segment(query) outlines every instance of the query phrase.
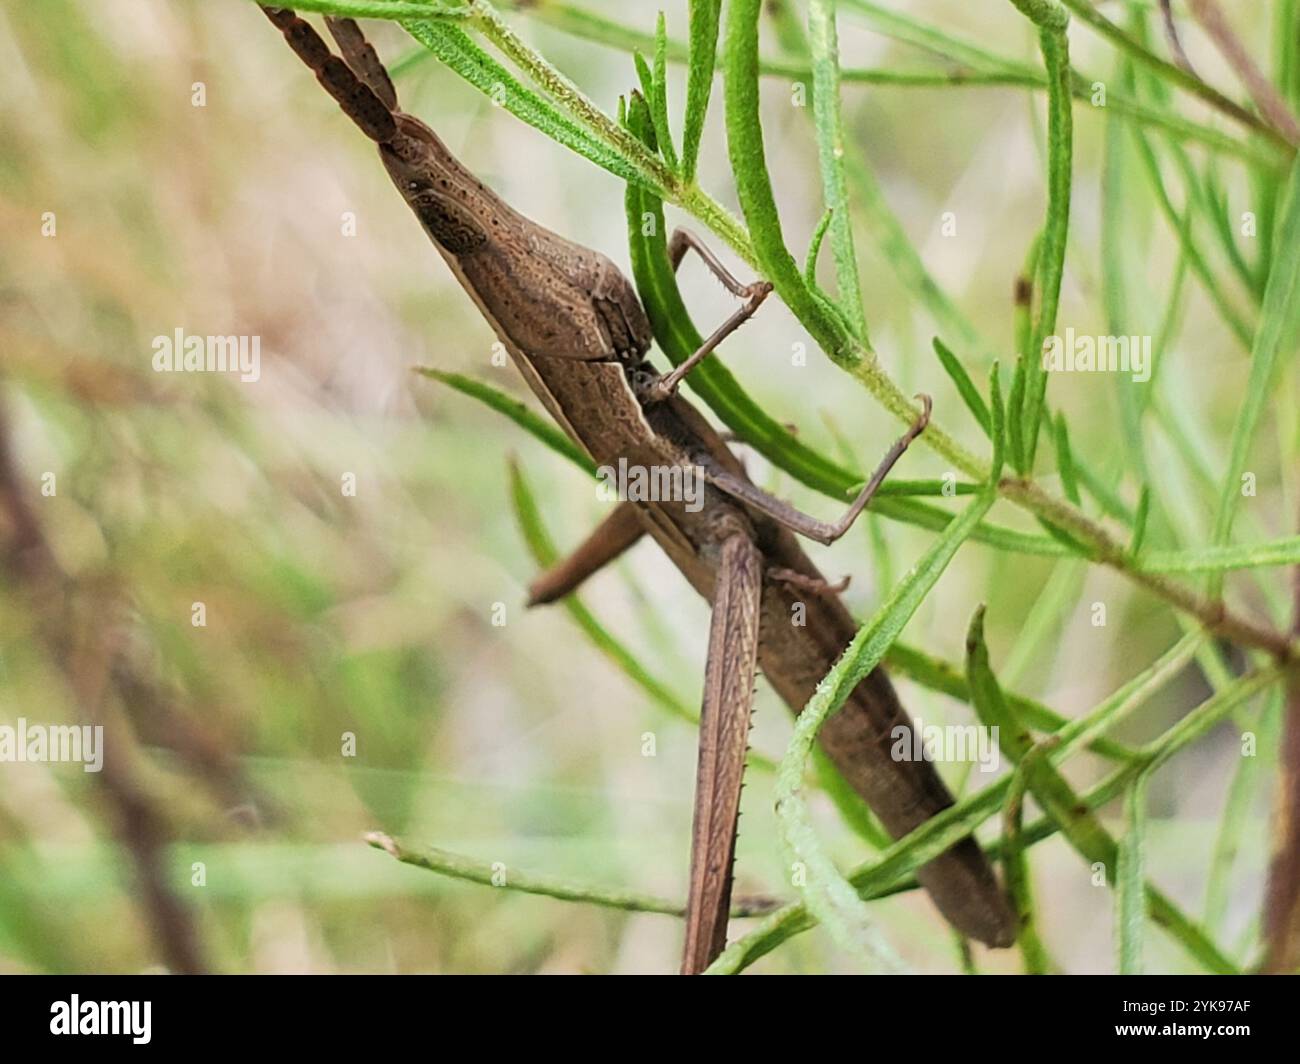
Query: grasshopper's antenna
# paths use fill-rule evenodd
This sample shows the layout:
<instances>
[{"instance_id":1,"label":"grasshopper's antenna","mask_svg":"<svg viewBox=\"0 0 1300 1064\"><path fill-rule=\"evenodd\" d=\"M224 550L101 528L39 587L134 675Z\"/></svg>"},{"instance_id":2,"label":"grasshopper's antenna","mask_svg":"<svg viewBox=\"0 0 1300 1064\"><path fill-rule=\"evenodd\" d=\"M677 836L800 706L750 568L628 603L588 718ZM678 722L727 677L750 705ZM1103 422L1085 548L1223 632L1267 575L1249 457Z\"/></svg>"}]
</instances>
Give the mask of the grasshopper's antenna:
<instances>
[{"instance_id":1,"label":"grasshopper's antenna","mask_svg":"<svg viewBox=\"0 0 1300 1064\"><path fill-rule=\"evenodd\" d=\"M396 91L386 69L355 19L325 16L326 25L338 46L343 58L351 69L379 98L392 111L398 110Z\"/></svg>"},{"instance_id":2,"label":"grasshopper's antenna","mask_svg":"<svg viewBox=\"0 0 1300 1064\"><path fill-rule=\"evenodd\" d=\"M290 8L262 7L268 18L281 31L290 47L316 75L317 79L343 110L368 137L380 144L389 144L397 138L399 131L395 116L395 92L376 55L354 23L335 32L343 34L339 46L355 53L366 78L373 77L375 67L383 74L380 93L364 82L344 60L332 54L322 37ZM393 100L392 105L385 100L385 94Z\"/></svg>"}]
</instances>

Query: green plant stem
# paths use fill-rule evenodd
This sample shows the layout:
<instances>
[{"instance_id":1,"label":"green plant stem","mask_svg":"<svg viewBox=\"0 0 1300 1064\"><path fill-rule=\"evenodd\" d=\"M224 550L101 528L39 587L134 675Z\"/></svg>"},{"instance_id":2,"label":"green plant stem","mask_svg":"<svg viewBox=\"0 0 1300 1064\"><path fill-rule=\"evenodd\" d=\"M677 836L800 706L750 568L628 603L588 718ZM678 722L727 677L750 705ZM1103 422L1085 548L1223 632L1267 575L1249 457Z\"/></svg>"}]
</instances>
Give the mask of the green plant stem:
<instances>
[{"instance_id":1,"label":"green plant stem","mask_svg":"<svg viewBox=\"0 0 1300 1064\"><path fill-rule=\"evenodd\" d=\"M1017 940L1023 959L1025 974L1047 974L1054 967L1037 931L1030 878L1023 832L1023 801L1028 782L1028 770L1048 747L1040 743L1028 759L1015 769L1003 808L1003 830L1001 855L1007 891L1013 902L1020 927Z\"/></svg>"},{"instance_id":2,"label":"green plant stem","mask_svg":"<svg viewBox=\"0 0 1300 1064\"><path fill-rule=\"evenodd\" d=\"M363 837L370 846L382 850L400 862L450 877L506 890L628 911L684 916L685 905L644 893L594 887L587 884L552 876L524 872L477 860L434 847L427 847L417 851L408 849L397 840L381 832L371 832ZM751 902L740 901L732 905L731 917L755 916L772 911L775 903L767 899L757 899Z\"/></svg>"},{"instance_id":3,"label":"green plant stem","mask_svg":"<svg viewBox=\"0 0 1300 1064\"><path fill-rule=\"evenodd\" d=\"M1125 547L1112 537L1099 525L1067 503L1050 495L1033 482L1017 478L1003 478L999 489L1005 497L1018 501L1092 550L1093 560L1121 571L1136 583L1195 617L1210 630L1230 640L1265 650L1282 660L1292 659L1297 653L1296 644L1291 637L1232 613L1221 600L1205 596L1159 573L1139 568L1129 556Z\"/></svg>"},{"instance_id":4,"label":"green plant stem","mask_svg":"<svg viewBox=\"0 0 1300 1064\"><path fill-rule=\"evenodd\" d=\"M454 3L440 4L418 0L298 0L291 5L294 10L356 18L370 18L392 20L439 18L452 20L469 18L469 9ZM253 0L264 6L272 6L257 0Z\"/></svg>"}]
</instances>

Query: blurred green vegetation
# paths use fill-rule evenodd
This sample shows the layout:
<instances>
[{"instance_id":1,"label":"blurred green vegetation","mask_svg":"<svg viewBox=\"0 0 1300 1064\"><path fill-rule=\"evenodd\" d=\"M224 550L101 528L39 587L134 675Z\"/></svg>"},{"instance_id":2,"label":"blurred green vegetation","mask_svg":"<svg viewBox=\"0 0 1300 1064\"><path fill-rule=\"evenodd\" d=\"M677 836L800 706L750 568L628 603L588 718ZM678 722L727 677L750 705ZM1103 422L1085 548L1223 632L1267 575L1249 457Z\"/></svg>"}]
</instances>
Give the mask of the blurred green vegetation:
<instances>
[{"instance_id":1,"label":"blurred green vegetation","mask_svg":"<svg viewBox=\"0 0 1300 1064\"><path fill-rule=\"evenodd\" d=\"M70 766L0 764L0 971L126 971L193 966L222 971L638 972L674 970L680 931L672 916L619 912L461 882L400 864L361 840L371 830L535 873L674 899L685 891L695 731L594 648L562 609L524 610L533 561L512 511L507 456L517 455L557 545L574 545L603 512L587 478L498 414L410 371L425 364L526 397L511 368L492 365L493 337L394 193L375 156L251 4L237 0L49 0L0 6L0 353L0 547L0 721L102 722L116 770L95 775ZM1215 542L1215 511L1244 397L1290 156L1076 23L1069 32L1073 68L1157 116L1125 123L1085 100L1074 101L1073 199L1058 322L1082 332L1154 335L1159 374L1143 393L1101 374L1052 381L1049 414L1066 417L1089 513L1125 542L1146 489L1151 550L1192 550ZM1012 290L1044 220L1047 143L1038 34L1011 2L841 0L842 126L864 319L881 364L906 393L925 390L960 447L984 455L989 443L930 347L939 333L982 389L994 356L1008 372L1027 346ZM993 668L1004 686L1076 719L1139 673L1182 636L1187 618L1113 569L966 544L903 635L960 670L968 619L983 602ZM1281 703L1257 697L1151 779L1142 836L1146 873L1242 965L1256 956ZM527 215L630 266L623 182L546 139L428 58L405 62L398 93L478 174ZM773 299L720 356L774 424L796 423L799 441L853 469L872 465L897 424L814 345L804 323ZM679 704L698 705L707 611L663 557L644 544L583 590L586 605ZM653 54L657 4L503 4L503 18L609 113L638 82L628 46ZM1111 895L1060 837L1030 849L1038 934L1054 964L1068 971L1114 971ZM1249 458L1258 492L1240 500L1233 544L1279 540L1296 534L1297 379L1289 337ZM761 81L766 152L786 238L798 259L824 215L816 126L780 70ZM874 516L817 561L832 577L851 572L850 605L864 619L935 538L925 527ZM1212 643L1111 736L1147 743L1249 666L1249 653ZM772 811L772 775L751 772L738 850L737 893L795 900ZM152 340L175 331L261 337L260 379L152 372ZM961 955L927 900L915 890L870 903L871 916L910 967L959 971ZM1300 100L1294 1L1229 13L1292 110ZM1290 623L1284 569L1228 573L1228 607L1281 630ZM718 86L701 140L698 187L739 215ZM852 971L852 959L821 931L793 938L757 963L758 972ZM761 52L798 74L806 3L767 4ZM821 843L843 868L872 854L820 793L811 804ZM790 715L760 681L754 747L775 761L790 740ZM1175 3L1196 74L1242 99L1231 69ZM928 723L970 723L965 703L902 679L904 703ZM814 513L836 506L748 450L751 476ZM730 313L729 297L688 264L682 288L701 327ZM1155 4L1112 4L1106 13L1163 55ZM843 301L844 235L836 221L816 276ZM1045 441L1036 470L1052 495L1069 496L1074 469ZM1167 937L1145 941L1146 970L1192 970L1193 962ZM900 475L938 480L955 471L947 456L914 448ZM390 65L417 47L397 24L366 26ZM1081 793L1105 776L1106 762L1085 753L1066 772ZM670 120L680 132L687 68L666 65ZM991 519L1022 534L1048 534L1030 515L1000 502ZM1243 147L1243 158L1168 127L1190 121ZM664 2L669 37L688 39L686 2ZM1020 956L976 950L982 970L1018 971ZM950 85L887 76L958 70ZM989 781L952 772L953 788L970 795ZM1240 757L1242 730L1260 734L1257 758ZM1260 237L1240 238L1241 212L1254 211ZM1118 802L1100 814L1122 836ZM1002 58L988 65L953 39Z\"/></svg>"}]
</instances>

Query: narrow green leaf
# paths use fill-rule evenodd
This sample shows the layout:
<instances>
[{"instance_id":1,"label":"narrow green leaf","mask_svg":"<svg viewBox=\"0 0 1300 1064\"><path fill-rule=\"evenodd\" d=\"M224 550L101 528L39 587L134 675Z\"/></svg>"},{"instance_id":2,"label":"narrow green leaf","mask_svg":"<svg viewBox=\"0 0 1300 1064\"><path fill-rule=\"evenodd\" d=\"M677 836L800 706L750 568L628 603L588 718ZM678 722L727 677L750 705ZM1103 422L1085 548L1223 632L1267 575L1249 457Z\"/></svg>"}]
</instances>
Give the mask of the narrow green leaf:
<instances>
[{"instance_id":1,"label":"narrow green leaf","mask_svg":"<svg viewBox=\"0 0 1300 1064\"><path fill-rule=\"evenodd\" d=\"M642 96L646 101L650 112L652 125L654 125L654 101L656 93L653 74L648 63L640 52L634 52L632 56L640 87ZM656 148L658 147L658 130L656 125Z\"/></svg>"},{"instance_id":2,"label":"narrow green leaf","mask_svg":"<svg viewBox=\"0 0 1300 1064\"><path fill-rule=\"evenodd\" d=\"M1023 832L1023 800L1028 782L1028 771L1037 757L1044 753L1048 746L1040 744L1013 772L1003 807L1002 861L1007 892L1011 899L1019 927L1017 942L1021 952L1026 974L1047 974L1052 966L1036 927L1032 891ZM987 650L982 655L983 667L987 672L986 682L977 697L986 697L989 687L1001 695L1000 687L987 664ZM982 618L984 607L977 609L980 627L979 636L982 643Z\"/></svg>"},{"instance_id":3,"label":"narrow green leaf","mask_svg":"<svg viewBox=\"0 0 1300 1064\"><path fill-rule=\"evenodd\" d=\"M1081 503L1078 481L1069 440L1068 428L1065 417L1062 413L1054 419L1056 457L1064 491L1068 500L1077 506Z\"/></svg>"},{"instance_id":4,"label":"narrow green leaf","mask_svg":"<svg viewBox=\"0 0 1300 1064\"><path fill-rule=\"evenodd\" d=\"M1027 373L1025 365L1027 359L1022 356L1017 361L1013 374L1006 412L1008 451L1013 467L1020 473L1026 473L1024 453L1025 445L1023 423L1023 413Z\"/></svg>"},{"instance_id":5,"label":"narrow green leaf","mask_svg":"<svg viewBox=\"0 0 1300 1064\"><path fill-rule=\"evenodd\" d=\"M810 239L809 247L805 257L804 272L804 279L810 289L816 286L816 269L821 247L830 225L834 213L832 208L826 208Z\"/></svg>"},{"instance_id":6,"label":"narrow green leaf","mask_svg":"<svg viewBox=\"0 0 1300 1064\"><path fill-rule=\"evenodd\" d=\"M936 496L946 497L974 495L981 490L982 485L966 482L953 482L943 479L916 479L896 478L881 484L875 493L880 498Z\"/></svg>"},{"instance_id":7,"label":"narrow green leaf","mask_svg":"<svg viewBox=\"0 0 1300 1064\"><path fill-rule=\"evenodd\" d=\"M1228 300L1222 283L1208 265L1200 249L1192 228L1193 214L1189 206L1180 215L1167 188L1154 147L1146 133L1134 125L1131 131L1159 206L1179 241L1182 253L1193 273L1197 276L1220 316L1243 346L1250 347L1251 329Z\"/></svg>"},{"instance_id":8,"label":"narrow green leaf","mask_svg":"<svg viewBox=\"0 0 1300 1064\"><path fill-rule=\"evenodd\" d=\"M1138 258L1150 241L1150 208L1132 182L1133 162L1127 120L1113 113L1105 119L1105 152L1102 167L1101 267L1102 301L1106 316L1106 332L1113 336L1144 333L1150 328L1144 321L1146 308L1150 301L1145 270ZM1113 376L1125 446L1112 456L1111 464L1119 470L1128 465L1138 479L1144 482L1150 479L1141 422L1143 403L1153 388L1137 385L1120 374ZM1121 56L1116 59L1115 83L1132 84L1131 60Z\"/></svg>"},{"instance_id":9,"label":"narrow green leaf","mask_svg":"<svg viewBox=\"0 0 1300 1064\"><path fill-rule=\"evenodd\" d=\"M1037 918L1034 911L1034 889L1031 882L1023 828L1024 796L1030 777L1028 771L1048 748L1048 744L1038 744L1011 775L1011 786L1002 805L1002 871L1020 929L1017 939L1027 976L1044 976L1053 971L1053 965L1037 929Z\"/></svg>"},{"instance_id":10,"label":"narrow green leaf","mask_svg":"<svg viewBox=\"0 0 1300 1064\"><path fill-rule=\"evenodd\" d=\"M836 269L836 290L839 307L843 310L854 333L863 343L867 343L867 327L862 304L861 287L854 244L844 161L846 147L840 105L840 79L835 0L809 0L808 22L813 71L813 109L825 205L831 213L830 238Z\"/></svg>"},{"instance_id":11,"label":"narrow green leaf","mask_svg":"<svg viewBox=\"0 0 1300 1064\"><path fill-rule=\"evenodd\" d=\"M566 435L547 421L531 411L524 403L509 396L485 383L458 373L447 372L428 367L415 367L417 373L438 381L480 401L507 417L551 449L565 457L594 476L596 465L585 452Z\"/></svg>"},{"instance_id":12,"label":"narrow green leaf","mask_svg":"<svg viewBox=\"0 0 1300 1064\"><path fill-rule=\"evenodd\" d=\"M1179 551L1149 551L1140 558L1136 567L1144 572L1161 573L1183 573L1204 572L1221 574L1232 570L1300 564L1300 535L1258 544L1195 548Z\"/></svg>"},{"instance_id":13,"label":"narrow green leaf","mask_svg":"<svg viewBox=\"0 0 1300 1064\"><path fill-rule=\"evenodd\" d=\"M1043 231L1039 312L1028 359L1024 400L1025 410L1022 438L1024 470L1029 472L1033 467L1048 378L1041 357L1044 339L1055 333L1068 236L1072 178L1073 118L1068 40L1065 27L1069 19L1053 0L1012 0L1019 8L1040 25L1040 46L1048 78L1048 191L1047 216Z\"/></svg>"},{"instance_id":14,"label":"narrow green leaf","mask_svg":"<svg viewBox=\"0 0 1300 1064\"><path fill-rule=\"evenodd\" d=\"M1150 486L1145 484L1142 487L1134 523L1129 549L1129 553L1135 558L1139 557L1142 548L1144 544L1149 516L1151 497Z\"/></svg>"},{"instance_id":15,"label":"narrow green leaf","mask_svg":"<svg viewBox=\"0 0 1300 1064\"><path fill-rule=\"evenodd\" d=\"M1015 637L1001 664L998 675L1002 684L1019 684L1033 667L1052 675L1054 662L1057 656L1068 653L1063 638L1067 626L1078 607L1085 580L1089 572L1087 565L1073 559L1053 566L1045 581L1038 586L1031 606L1017 626Z\"/></svg>"},{"instance_id":16,"label":"narrow green leaf","mask_svg":"<svg viewBox=\"0 0 1300 1064\"><path fill-rule=\"evenodd\" d=\"M1015 350L1022 358L1041 357L1041 352L1032 352L1033 311L1043 243L1043 235L1041 229L1028 246L1015 286L1013 313Z\"/></svg>"},{"instance_id":17,"label":"narrow green leaf","mask_svg":"<svg viewBox=\"0 0 1300 1064\"><path fill-rule=\"evenodd\" d=\"M952 380L968 409L987 436L991 433L990 415L987 407L963 365L939 337L935 336L932 340L932 346L941 364Z\"/></svg>"},{"instance_id":18,"label":"narrow green leaf","mask_svg":"<svg viewBox=\"0 0 1300 1064\"><path fill-rule=\"evenodd\" d=\"M1238 853L1248 833L1249 824L1256 806L1263 767L1275 764L1275 759L1269 754L1276 750L1283 712L1284 698L1282 689L1271 692L1255 725L1256 743L1255 756L1242 756L1238 758L1217 832L1206 881L1204 926L1210 934L1219 934L1228 915L1233 871Z\"/></svg>"},{"instance_id":19,"label":"narrow green leaf","mask_svg":"<svg viewBox=\"0 0 1300 1064\"><path fill-rule=\"evenodd\" d=\"M1300 156L1292 166L1274 239L1276 253L1266 286L1259 324L1251 351L1250 372L1245 399L1239 411L1233 432L1231 453L1217 506L1211 544L1220 547L1228 542L1241 492L1241 477L1246 468L1255 434L1274 379L1279 358L1284 348L1289 349L1295 344L1297 324L1300 320ZM1210 595L1218 595L1223 580L1216 574L1210 579Z\"/></svg>"},{"instance_id":20,"label":"narrow green leaf","mask_svg":"<svg viewBox=\"0 0 1300 1064\"><path fill-rule=\"evenodd\" d=\"M1237 228L1231 217L1228 191L1222 180L1215 158L1206 159L1204 181L1192 184L1192 189L1202 189L1201 201L1205 209L1205 213L1214 224L1214 230L1232 266L1242 282L1256 299L1262 299L1263 287L1243 255L1237 240ZM1191 171L1191 163L1186 152L1171 139L1171 146L1177 148L1186 175Z\"/></svg>"},{"instance_id":21,"label":"narrow green leaf","mask_svg":"<svg viewBox=\"0 0 1300 1064\"><path fill-rule=\"evenodd\" d=\"M764 276L773 283L776 292L829 356L842 365L852 366L863 357L842 322L823 308L806 284L784 241L779 214L766 164L759 104L758 26L762 0L733 0L727 7L724 75L726 120L728 148L740 203L749 228L754 251Z\"/></svg>"},{"instance_id":22,"label":"narrow green leaf","mask_svg":"<svg viewBox=\"0 0 1300 1064\"><path fill-rule=\"evenodd\" d=\"M1063 528L1043 516L1036 516L1036 521L1050 536L1064 547L1067 553L1082 559L1092 561L1096 560L1093 553L1088 546Z\"/></svg>"},{"instance_id":23,"label":"narrow green leaf","mask_svg":"<svg viewBox=\"0 0 1300 1064\"><path fill-rule=\"evenodd\" d=\"M706 115L711 95L717 52L721 0L689 0L689 47L687 95L682 155L682 176L687 183L695 182L698 158Z\"/></svg>"},{"instance_id":24,"label":"narrow green leaf","mask_svg":"<svg viewBox=\"0 0 1300 1064\"><path fill-rule=\"evenodd\" d=\"M1132 509L1119 498L1113 487L1102 480L1099 474L1083 461L1076 459L1076 471L1081 485L1092 496L1104 513L1114 518L1122 524L1128 526L1133 523L1134 515Z\"/></svg>"},{"instance_id":25,"label":"narrow green leaf","mask_svg":"<svg viewBox=\"0 0 1300 1064\"><path fill-rule=\"evenodd\" d=\"M975 499L893 591L869 623L860 629L844 654L819 685L811 700L797 719L792 739L779 767L776 784L776 809L783 839L794 861L801 863L808 870L800 891L808 908L823 921L839 943L855 951L872 965L898 971L902 963L875 931L861 901L849 881L840 873L818 839L802 792L804 767L821 724L842 706L856 685L879 663L958 550L997 497L990 491Z\"/></svg>"},{"instance_id":26,"label":"narrow green leaf","mask_svg":"<svg viewBox=\"0 0 1300 1064\"><path fill-rule=\"evenodd\" d=\"M651 188L660 187L656 177L573 121L548 100L525 87L503 67L480 48L458 26L427 20L402 23L409 33L453 71L526 123L620 178Z\"/></svg>"},{"instance_id":27,"label":"narrow green leaf","mask_svg":"<svg viewBox=\"0 0 1300 1064\"><path fill-rule=\"evenodd\" d=\"M1062 834L1085 860L1104 869L1108 882L1114 882L1118 865L1118 847L1101 823L1078 798L1073 789L1048 758L1040 758L1026 769L1030 791L1043 809L1059 826ZM998 729L998 740L1004 754L1019 766L1032 752L1033 742L1031 734L1000 694L987 666L987 652L982 639L982 614L977 613L967 640L968 670L974 706L984 726ZM1148 884L1145 889L1152 916L1176 933L1210 971L1233 972L1236 967L1167 898ZM1159 760L1169 756L1170 748L1163 748Z\"/></svg>"},{"instance_id":28,"label":"narrow green leaf","mask_svg":"<svg viewBox=\"0 0 1300 1064\"><path fill-rule=\"evenodd\" d=\"M963 670L911 646L896 642L886 655L886 663L891 673L906 677L919 685L969 704L971 699L969 685ZM1021 718L1038 730L1055 733L1071 726L1071 720L1042 703L1005 690L1003 696L1010 701ZM1089 741L1086 748L1098 755L1114 761L1130 761L1134 755L1130 749L1112 740L1097 736ZM1067 737L1073 732L1063 732ZM1123 690L1130 691L1128 684Z\"/></svg>"},{"instance_id":29,"label":"narrow green leaf","mask_svg":"<svg viewBox=\"0 0 1300 1064\"><path fill-rule=\"evenodd\" d=\"M996 486L1000 480L1005 461L1007 438L1006 413L1002 393L999 362L995 360L990 368L989 379L989 388L991 401L990 430L993 446L993 453L990 469L990 485Z\"/></svg>"},{"instance_id":30,"label":"narrow green leaf","mask_svg":"<svg viewBox=\"0 0 1300 1064\"><path fill-rule=\"evenodd\" d=\"M812 751L812 758L818 780L846 824L874 850L883 850L892 842L891 838L878 821L865 801L848 782L820 746L815 745Z\"/></svg>"},{"instance_id":31,"label":"narrow green leaf","mask_svg":"<svg viewBox=\"0 0 1300 1064\"><path fill-rule=\"evenodd\" d=\"M302 0L293 4L294 10L358 18L368 18L396 20L440 18L462 20L469 17L470 11L454 3L440 4L425 0L414 2L410 0Z\"/></svg>"},{"instance_id":32,"label":"narrow green leaf","mask_svg":"<svg viewBox=\"0 0 1300 1064\"><path fill-rule=\"evenodd\" d=\"M656 28L653 75L654 93L652 100L652 116L656 131L656 136L661 153L670 170L678 172L678 163L669 121L666 82L667 44L666 27L664 13L659 11Z\"/></svg>"},{"instance_id":33,"label":"narrow green leaf","mask_svg":"<svg viewBox=\"0 0 1300 1064\"><path fill-rule=\"evenodd\" d=\"M671 136L668 127L666 101L660 101L660 87L656 82L655 74L640 53L636 51L633 55L634 64L641 88L641 96L646 103L650 124L654 131L653 144L667 163L672 152Z\"/></svg>"},{"instance_id":34,"label":"narrow green leaf","mask_svg":"<svg viewBox=\"0 0 1300 1064\"><path fill-rule=\"evenodd\" d=\"M512 867L504 884L500 882L499 862L482 861L435 847L412 850L393 838L378 831L366 835L366 840L372 847L383 850L400 862L450 877L502 889L627 911L684 916L684 906L680 903L637 892L598 887L555 876L527 872ZM755 916L771 910L771 904L762 899L758 904L736 904L732 908L731 916Z\"/></svg>"},{"instance_id":35,"label":"narrow green leaf","mask_svg":"<svg viewBox=\"0 0 1300 1064\"><path fill-rule=\"evenodd\" d=\"M1279 0L1274 12L1273 35L1275 46L1274 66L1276 83L1293 112L1300 110L1300 34L1295 31L1300 22L1300 4L1295 0Z\"/></svg>"},{"instance_id":36,"label":"narrow green leaf","mask_svg":"<svg viewBox=\"0 0 1300 1064\"><path fill-rule=\"evenodd\" d=\"M653 679L595 620L574 595L564 599L579 624L600 648L613 658L631 679L672 715L697 725L699 717L671 693L665 685ZM555 565L560 556L543 521L535 496L517 461L511 461L509 468L512 507L534 562L543 570Z\"/></svg>"},{"instance_id":37,"label":"narrow green leaf","mask_svg":"<svg viewBox=\"0 0 1300 1064\"><path fill-rule=\"evenodd\" d=\"M908 11L890 7L867 0L843 0L845 8L862 15L876 31L890 38L924 50L949 62L956 62L979 70L1012 68L1028 73L1037 73L1030 66L996 55L978 45L959 38L940 27L922 22Z\"/></svg>"},{"instance_id":38,"label":"narrow green leaf","mask_svg":"<svg viewBox=\"0 0 1300 1064\"><path fill-rule=\"evenodd\" d=\"M1076 553L1073 547L1069 548L1052 539L989 523L981 522L971 537L972 541L1002 550L1039 556L1058 557ZM869 506L869 511L890 519L938 532L945 530L956 518L952 513L914 498L899 498L886 495L881 498L880 494Z\"/></svg>"},{"instance_id":39,"label":"narrow green leaf","mask_svg":"<svg viewBox=\"0 0 1300 1064\"><path fill-rule=\"evenodd\" d=\"M1141 975L1147 913L1147 900L1144 882L1145 813L1148 772L1143 772L1134 781L1126 793L1124 802L1126 829L1119 843L1116 891L1119 969L1121 975Z\"/></svg>"},{"instance_id":40,"label":"narrow green leaf","mask_svg":"<svg viewBox=\"0 0 1300 1064\"><path fill-rule=\"evenodd\" d=\"M806 445L768 414L744 392L720 356L714 355L695 368L685 382L729 427L766 458L808 486L839 499L850 498L862 481L861 475L843 468ZM674 365L680 364L703 344L704 339L691 321L668 258L666 224L660 198L630 183L626 193L630 255L634 279L658 344ZM654 136L645 103L633 97L628 116L629 125L642 139Z\"/></svg>"},{"instance_id":41,"label":"narrow green leaf","mask_svg":"<svg viewBox=\"0 0 1300 1064\"><path fill-rule=\"evenodd\" d=\"M1004 803L1012 777L1008 775L925 822L908 836L895 842L887 851L850 874L850 881L863 899L881 897L919 885L909 874L973 831ZM1205 702L1149 746L1143 756L1120 767L1085 795L1075 810L1095 810L1113 800L1154 758L1169 756L1201 736L1240 705L1279 680L1280 670L1271 668L1241 678ZM783 907L761 921L752 931L730 945L710 968L708 974L738 973L791 937L816 926L817 920L803 903ZM1232 973L1236 970L1204 933L1161 894L1150 900L1152 918L1210 970ZM1118 692L1086 717L1071 722L1045 760L1051 763L1061 763L1094 729L1095 715L1124 699L1124 692ZM1052 836L1058 828L1052 818L1044 816L1024 830L1024 842L1028 846ZM1124 690L1137 691L1139 700L1152 694L1155 685L1146 677L1137 677Z\"/></svg>"}]
</instances>

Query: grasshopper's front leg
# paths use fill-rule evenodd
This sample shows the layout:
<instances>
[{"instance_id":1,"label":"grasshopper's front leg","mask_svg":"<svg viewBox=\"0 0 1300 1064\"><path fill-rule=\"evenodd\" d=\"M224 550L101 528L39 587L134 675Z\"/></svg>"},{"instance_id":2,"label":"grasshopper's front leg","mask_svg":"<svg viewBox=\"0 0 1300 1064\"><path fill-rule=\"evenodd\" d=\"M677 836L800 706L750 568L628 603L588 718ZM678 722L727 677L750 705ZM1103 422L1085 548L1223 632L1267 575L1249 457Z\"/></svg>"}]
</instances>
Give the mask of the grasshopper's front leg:
<instances>
[{"instance_id":1,"label":"grasshopper's front leg","mask_svg":"<svg viewBox=\"0 0 1300 1064\"><path fill-rule=\"evenodd\" d=\"M743 301L741 306L708 337L698 349L657 382L647 399L651 401L662 401L675 393L679 384L691 371L755 313L774 288L770 282L761 280L746 284L741 283L697 236L685 228L678 228L672 233L668 252L673 271L677 270L687 250L694 250L710 270L731 293Z\"/></svg>"},{"instance_id":2,"label":"grasshopper's front leg","mask_svg":"<svg viewBox=\"0 0 1300 1064\"><path fill-rule=\"evenodd\" d=\"M840 520L825 522L802 512L759 488L744 478L721 470L706 470L705 477L718 488L765 514L793 531L827 545L842 537L857 519L894 465L910 444L927 426L931 410L930 397L918 396L923 408L906 433L896 442ZM694 251L727 289L744 302L696 351L647 389L644 402L661 402L673 395L682 380L727 337L752 316L773 289L769 281L757 281L746 285L739 281L700 239L687 229L677 228L670 239L668 253L672 269L676 272L687 250Z\"/></svg>"}]
</instances>

